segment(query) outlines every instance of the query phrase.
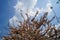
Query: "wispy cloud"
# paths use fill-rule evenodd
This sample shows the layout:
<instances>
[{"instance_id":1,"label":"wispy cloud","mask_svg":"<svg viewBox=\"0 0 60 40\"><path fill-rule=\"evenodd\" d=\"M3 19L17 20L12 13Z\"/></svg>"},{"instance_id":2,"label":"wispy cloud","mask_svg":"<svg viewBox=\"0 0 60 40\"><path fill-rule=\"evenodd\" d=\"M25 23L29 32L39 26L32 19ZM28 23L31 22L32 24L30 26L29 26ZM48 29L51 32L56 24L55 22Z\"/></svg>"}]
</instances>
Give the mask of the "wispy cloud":
<instances>
[{"instance_id":1,"label":"wispy cloud","mask_svg":"<svg viewBox=\"0 0 60 40\"><path fill-rule=\"evenodd\" d=\"M60 29L60 24L59 22L56 26L55 24L56 29Z\"/></svg>"},{"instance_id":2,"label":"wispy cloud","mask_svg":"<svg viewBox=\"0 0 60 40\"><path fill-rule=\"evenodd\" d=\"M24 11L28 9L28 10L33 9L37 2L37 0L21 0L17 1L17 3L14 7L17 12L19 9Z\"/></svg>"},{"instance_id":3,"label":"wispy cloud","mask_svg":"<svg viewBox=\"0 0 60 40\"><path fill-rule=\"evenodd\" d=\"M41 8L35 8L35 6L38 0L18 0L15 6L14 7L15 11L15 15L9 20L11 26L11 23L13 25L14 24L18 25L17 24L16 20L21 21L23 21L23 17L22 19L21 14L22 12L22 16L23 15L25 19L27 19L25 14L27 11L29 16L34 16L37 10L38 11L40 12L38 13L45 12L51 12L50 5L51 7L51 3L50 0L46 1L49 3L47 3L45 8L39 9ZM23 11L21 11L21 10L22 10ZM14 21L14 22L13 23L13 21Z\"/></svg>"},{"instance_id":4,"label":"wispy cloud","mask_svg":"<svg viewBox=\"0 0 60 40\"><path fill-rule=\"evenodd\" d=\"M15 16L12 17L9 21L11 26L16 25L14 24L18 25L17 24L16 20L21 21L23 21L23 17L22 19L21 14L22 12L22 14L26 20L26 15L25 14L27 11L28 9L28 15L32 16L31 15L33 16L33 12L34 14L36 10L33 10L37 2L37 0L17 0L17 2L15 6L14 5L15 12ZM21 10L22 10L22 11L21 12Z\"/></svg>"},{"instance_id":5,"label":"wispy cloud","mask_svg":"<svg viewBox=\"0 0 60 40\"><path fill-rule=\"evenodd\" d=\"M46 12L50 12L53 11L49 8L52 6L50 2L46 4L45 12L46 10Z\"/></svg>"},{"instance_id":6,"label":"wispy cloud","mask_svg":"<svg viewBox=\"0 0 60 40\"><path fill-rule=\"evenodd\" d=\"M51 5L52 7L51 0L47 0L49 1L47 2L45 8L42 8L42 12L50 12L48 13L52 12L51 7L50 9Z\"/></svg>"}]
</instances>

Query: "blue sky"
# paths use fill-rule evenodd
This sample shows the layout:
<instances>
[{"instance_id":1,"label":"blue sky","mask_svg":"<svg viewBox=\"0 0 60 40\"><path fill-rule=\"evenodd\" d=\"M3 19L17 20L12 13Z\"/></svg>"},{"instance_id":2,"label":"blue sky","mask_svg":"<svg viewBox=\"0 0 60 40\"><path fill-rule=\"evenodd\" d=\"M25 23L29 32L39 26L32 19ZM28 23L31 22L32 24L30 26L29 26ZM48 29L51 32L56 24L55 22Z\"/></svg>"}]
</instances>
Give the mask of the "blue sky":
<instances>
[{"instance_id":1,"label":"blue sky","mask_svg":"<svg viewBox=\"0 0 60 40\"><path fill-rule=\"evenodd\" d=\"M9 6L8 1L9 0L0 0L0 35L1 37L4 33L5 35L8 30L8 23L9 19L13 16L14 11L12 7Z\"/></svg>"},{"instance_id":2,"label":"blue sky","mask_svg":"<svg viewBox=\"0 0 60 40\"><path fill-rule=\"evenodd\" d=\"M15 12L13 6L15 6L17 1L15 0L0 0L0 37L6 34L7 34L8 30L8 23L9 19L13 17ZM51 0L51 3L55 12L56 12L57 17L60 17L60 3L58 4L55 3L59 0ZM38 0L36 7L43 8L46 6L47 0ZM48 17L49 19L53 17L54 15L54 13L52 11ZM53 24L57 24L56 19L53 21Z\"/></svg>"}]
</instances>

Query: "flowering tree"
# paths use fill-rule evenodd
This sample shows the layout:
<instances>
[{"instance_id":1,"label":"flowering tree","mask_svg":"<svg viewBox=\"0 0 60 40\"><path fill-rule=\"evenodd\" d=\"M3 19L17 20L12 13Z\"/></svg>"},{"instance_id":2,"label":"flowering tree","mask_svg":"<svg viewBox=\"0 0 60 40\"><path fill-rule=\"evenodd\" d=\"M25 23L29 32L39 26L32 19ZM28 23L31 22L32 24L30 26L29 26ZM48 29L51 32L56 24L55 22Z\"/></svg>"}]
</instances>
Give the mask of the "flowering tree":
<instances>
[{"instance_id":1,"label":"flowering tree","mask_svg":"<svg viewBox=\"0 0 60 40\"><path fill-rule=\"evenodd\" d=\"M35 15L34 18L31 19L28 15L28 13L26 13L27 19L25 20L24 16L21 14L22 18L24 18L24 22L19 21L20 25L19 24L17 28L16 27L12 27L10 26L10 34L8 36L5 36L3 37L3 40L59 40L60 39L60 29L57 29L55 28L55 25L53 25L51 24L51 21L53 21L53 19L56 17L56 15L54 17L52 17L52 19L49 20L47 17L48 14L48 12L45 12L43 16L41 16L41 18L39 18L40 20L35 20L36 19L36 17L38 15L39 12L37 11ZM60 0L59 1L57 1L57 5L59 3ZM41 27L45 27L43 30ZM50 8L53 9L53 7ZM54 11L54 10L53 10ZM47 27L47 28L46 28Z\"/></svg>"},{"instance_id":2,"label":"flowering tree","mask_svg":"<svg viewBox=\"0 0 60 40\"><path fill-rule=\"evenodd\" d=\"M16 27L10 27L10 34L8 36L4 36L3 39L4 40L57 40L57 35L58 37L57 31L54 25L49 25L52 23L50 23L55 17L55 16L50 20L47 19L48 12L45 12L43 16L41 17L39 21L35 20L36 17L38 13L38 12L37 10L35 17L31 19L29 18L27 13L26 12L27 20L24 20L24 22L19 21L19 23L22 25L18 25L17 29ZM44 29L42 30L41 27L45 27L47 26L47 28L44 30ZM43 30L45 31L43 32L42 33ZM42 26L42 25L43 25L44 26ZM53 26L53 27L52 28L52 26Z\"/></svg>"}]
</instances>

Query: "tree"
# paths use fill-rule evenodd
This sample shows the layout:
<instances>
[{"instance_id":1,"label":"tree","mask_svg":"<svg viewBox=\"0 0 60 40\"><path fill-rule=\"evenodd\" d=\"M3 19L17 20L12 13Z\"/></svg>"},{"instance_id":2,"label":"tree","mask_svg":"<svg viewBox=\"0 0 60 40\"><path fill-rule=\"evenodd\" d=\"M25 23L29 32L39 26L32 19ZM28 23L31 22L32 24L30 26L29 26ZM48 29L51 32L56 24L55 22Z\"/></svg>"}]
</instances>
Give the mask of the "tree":
<instances>
[{"instance_id":1,"label":"tree","mask_svg":"<svg viewBox=\"0 0 60 40\"><path fill-rule=\"evenodd\" d=\"M51 20L52 22L53 20L55 17L55 16L50 20L47 19L48 12L45 12L43 16L41 17L39 21L34 19L36 18L36 17L38 13L38 12L37 10L35 17L31 19L28 17L28 13L26 13L27 19L28 20L24 20L24 22L19 21L19 23L22 25L18 25L17 29L16 27L10 27L10 34L8 36L4 36L3 39L4 40L57 40L58 33L60 32L60 31L58 32L55 27L54 25L49 25L51 24ZM41 27L46 27L47 25L47 28L44 30L44 29L42 30ZM43 30L45 31L43 32L42 33ZM53 26L53 27L52 28L52 26Z\"/></svg>"}]
</instances>

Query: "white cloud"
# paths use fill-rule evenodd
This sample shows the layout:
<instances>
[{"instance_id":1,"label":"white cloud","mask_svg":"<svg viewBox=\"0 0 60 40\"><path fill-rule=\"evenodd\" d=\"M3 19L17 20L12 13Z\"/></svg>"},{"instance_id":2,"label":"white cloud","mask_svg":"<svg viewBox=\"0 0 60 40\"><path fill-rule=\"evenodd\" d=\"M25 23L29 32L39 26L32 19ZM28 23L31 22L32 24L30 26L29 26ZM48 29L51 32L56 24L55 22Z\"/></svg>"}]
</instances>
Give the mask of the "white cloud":
<instances>
[{"instance_id":1,"label":"white cloud","mask_svg":"<svg viewBox=\"0 0 60 40\"><path fill-rule=\"evenodd\" d=\"M49 8L51 7L51 3L47 3L45 11L49 12L53 11Z\"/></svg>"},{"instance_id":2,"label":"white cloud","mask_svg":"<svg viewBox=\"0 0 60 40\"><path fill-rule=\"evenodd\" d=\"M23 15L25 19L27 19L25 13L26 13L28 9L29 12L28 12L30 16L32 15L33 17L33 13L37 12L31 9L35 9L34 8L37 2L37 0L17 0L17 2L15 6L14 5L15 12L15 16L12 17L9 21L10 25L13 26L15 25L16 27L18 24L16 21L16 20L21 21L23 21L23 17L22 19L21 14L22 13L22 15ZM22 10L22 12L20 11Z\"/></svg>"},{"instance_id":3,"label":"white cloud","mask_svg":"<svg viewBox=\"0 0 60 40\"><path fill-rule=\"evenodd\" d=\"M56 29L60 29L60 24L59 22L56 26L55 24Z\"/></svg>"},{"instance_id":4,"label":"white cloud","mask_svg":"<svg viewBox=\"0 0 60 40\"><path fill-rule=\"evenodd\" d=\"M46 8L47 12L51 12L52 11L50 7L52 6L51 2L48 2L46 6Z\"/></svg>"},{"instance_id":5,"label":"white cloud","mask_svg":"<svg viewBox=\"0 0 60 40\"><path fill-rule=\"evenodd\" d=\"M34 16L35 12L36 14L36 10L34 10L34 8L37 2L37 0L18 0L16 5L14 6L15 12L15 14L18 18L18 16L21 17L20 13L22 13L25 18L26 18L25 14L27 11L28 10L29 17L30 16ZM22 11L23 12L20 11L21 9Z\"/></svg>"},{"instance_id":6,"label":"white cloud","mask_svg":"<svg viewBox=\"0 0 60 40\"><path fill-rule=\"evenodd\" d=\"M24 4L23 3L18 1L18 2L14 7L16 11L20 11L20 9L22 9Z\"/></svg>"},{"instance_id":7,"label":"white cloud","mask_svg":"<svg viewBox=\"0 0 60 40\"><path fill-rule=\"evenodd\" d=\"M45 8L42 8L42 12L50 12L48 13L52 12L51 8L50 8L52 5L50 1L51 0L48 0L47 4L46 4Z\"/></svg>"},{"instance_id":8,"label":"white cloud","mask_svg":"<svg viewBox=\"0 0 60 40\"><path fill-rule=\"evenodd\" d=\"M17 26L14 24L18 23L16 21L19 19L15 16L13 16L9 21L9 25L13 26Z\"/></svg>"},{"instance_id":9,"label":"white cloud","mask_svg":"<svg viewBox=\"0 0 60 40\"><path fill-rule=\"evenodd\" d=\"M15 11L15 15L9 20L11 26L13 26L13 23L16 27L18 24L16 21L16 20L21 21L23 21L23 18L21 16L21 12L22 14L26 20L27 18L25 14L27 11L28 9L28 15L30 16L34 16L37 10L38 12L39 10L39 13L44 12L48 11L46 12L51 12L50 5L51 7L51 4L48 0L48 3L47 3L45 8L39 9L41 8L35 8L35 6L37 2L37 0L18 0L15 6L14 7ZM22 13L21 11L22 9Z\"/></svg>"},{"instance_id":10,"label":"white cloud","mask_svg":"<svg viewBox=\"0 0 60 40\"><path fill-rule=\"evenodd\" d=\"M36 8L32 10L28 10L28 15L30 16L34 16L38 10L39 14L41 11L41 9L40 8Z\"/></svg>"},{"instance_id":11,"label":"white cloud","mask_svg":"<svg viewBox=\"0 0 60 40\"><path fill-rule=\"evenodd\" d=\"M17 3L14 7L17 12L20 8L20 10L24 10L24 11L28 9L28 10L34 8L35 4L36 6L37 0L21 0L17 2Z\"/></svg>"}]
</instances>

